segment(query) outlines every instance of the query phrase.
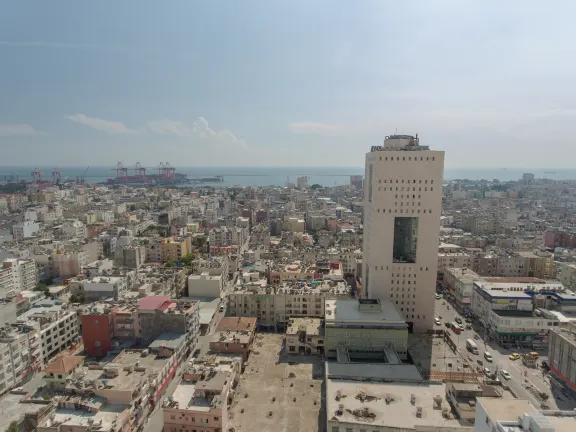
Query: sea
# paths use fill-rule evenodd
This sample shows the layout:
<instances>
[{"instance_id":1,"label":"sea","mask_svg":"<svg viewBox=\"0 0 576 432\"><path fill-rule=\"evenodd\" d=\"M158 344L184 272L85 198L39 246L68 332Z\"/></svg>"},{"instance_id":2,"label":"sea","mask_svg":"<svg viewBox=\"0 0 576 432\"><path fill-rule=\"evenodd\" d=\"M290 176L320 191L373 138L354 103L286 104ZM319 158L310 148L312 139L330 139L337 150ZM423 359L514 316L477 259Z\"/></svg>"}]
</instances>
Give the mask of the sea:
<instances>
[{"instance_id":1,"label":"sea","mask_svg":"<svg viewBox=\"0 0 576 432\"><path fill-rule=\"evenodd\" d=\"M307 176L309 185L318 184L325 187L349 184L351 175L364 175L364 167L323 167L175 167L177 173L185 174L190 179L223 176L223 182L203 184L217 187L240 186L283 186L289 183L296 183L297 178L301 176ZM447 181L457 179L514 181L520 179L524 173L533 173L536 178L545 178L556 180L576 179L576 169L560 169L540 168L536 169L502 168L446 168L444 177ZM92 183L104 183L107 179L115 176L114 167L103 167L70 166L59 168L63 180L68 179L74 180L85 173L85 181ZM0 183L7 181L12 176L18 176L19 180L31 180L34 166L0 166ZM50 181L52 177L53 166L45 167L38 166L38 170L44 173L44 179ZM148 168L148 173L157 173L157 168Z\"/></svg>"}]
</instances>

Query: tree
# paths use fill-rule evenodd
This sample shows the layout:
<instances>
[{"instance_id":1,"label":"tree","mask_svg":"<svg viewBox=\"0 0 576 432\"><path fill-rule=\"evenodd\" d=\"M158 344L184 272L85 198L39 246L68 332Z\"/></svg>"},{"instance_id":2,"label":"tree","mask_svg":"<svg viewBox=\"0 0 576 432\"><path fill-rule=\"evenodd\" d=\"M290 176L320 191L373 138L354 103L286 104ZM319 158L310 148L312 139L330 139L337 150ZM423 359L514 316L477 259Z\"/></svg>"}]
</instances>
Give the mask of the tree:
<instances>
[{"instance_id":1,"label":"tree","mask_svg":"<svg viewBox=\"0 0 576 432\"><path fill-rule=\"evenodd\" d=\"M314 190L319 189L324 189L322 188L324 187L319 184L313 184L310 188Z\"/></svg>"},{"instance_id":2,"label":"tree","mask_svg":"<svg viewBox=\"0 0 576 432\"><path fill-rule=\"evenodd\" d=\"M18 422L16 421L12 421L6 429L5 431L8 432L18 432L19 428Z\"/></svg>"},{"instance_id":3,"label":"tree","mask_svg":"<svg viewBox=\"0 0 576 432\"><path fill-rule=\"evenodd\" d=\"M169 261L165 263L165 267L170 267L168 268L175 267L175 263L170 261Z\"/></svg>"},{"instance_id":4,"label":"tree","mask_svg":"<svg viewBox=\"0 0 576 432\"><path fill-rule=\"evenodd\" d=\"M135 211L137 207L136 206L135 204L131 204L129 207L129 209L131 212Z\"/></svg>"},{"instance_id":5,"label":"tree","mask_svg":"<svg viewBox=\"0 0 576 432\"><path fill-rule=\"evenodd\" d=\"M190 265L191 261L192 261L196 258L195 254L191 253L187 253L184 257L180 258L184 265Z\"/></svg>"}]
</instances>

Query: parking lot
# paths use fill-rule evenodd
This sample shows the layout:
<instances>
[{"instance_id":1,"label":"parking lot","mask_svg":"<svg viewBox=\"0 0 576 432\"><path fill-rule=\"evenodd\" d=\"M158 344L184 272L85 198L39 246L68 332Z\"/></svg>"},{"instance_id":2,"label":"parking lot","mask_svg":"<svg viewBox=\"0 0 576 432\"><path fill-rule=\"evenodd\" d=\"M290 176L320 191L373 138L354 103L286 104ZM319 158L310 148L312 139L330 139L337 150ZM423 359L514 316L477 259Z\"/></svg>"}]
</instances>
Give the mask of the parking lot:
<instances>
[{"instance_id":1,"label":"parking lot","mask_svg":"<svg viewBox=\"0 0 576 432\"><path fill-rule=\"evenodd\" d=\"M290 432L295 431L324 431L325 415L321 410L322 404L323 362L319 356L290 355L285 354L283 348L283 335L273 334L258 334L244 372L236 389L230 413L231 418L227 429L234 428L235 431L265 431L270 430Z\"/></svg>"}]
</instances>

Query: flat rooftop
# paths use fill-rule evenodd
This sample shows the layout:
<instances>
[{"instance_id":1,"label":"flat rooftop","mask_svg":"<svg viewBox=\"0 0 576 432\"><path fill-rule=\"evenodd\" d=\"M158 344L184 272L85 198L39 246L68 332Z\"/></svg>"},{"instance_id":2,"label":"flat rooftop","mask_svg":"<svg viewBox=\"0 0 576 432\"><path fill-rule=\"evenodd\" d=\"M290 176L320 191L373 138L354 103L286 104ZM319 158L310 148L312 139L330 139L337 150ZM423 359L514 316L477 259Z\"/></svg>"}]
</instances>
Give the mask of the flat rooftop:
<instances>
[{"instance_id":1,"label":"flat rooftop","mask_svg":"<svg viewBox=\"0 0 576 432\"><path fill-rule=\"evenodd\" d=\"M326 375L328 379L341 379L351 381L362 381L366 380L375 382L392 381L403 381L422 382L423 378L415 365L405 364L388 364L366 363L349 363L327 362L325 364Z\"/></svg>"},{"instance_id":2,"label":"flat rooftop","mask_svg":"<svg viewBox=\"0 0 576 432\"><path fill-rule=\"evenodd\" d=\"M405 324L405 322L392 303L386 300L380 301L380 310L361 310L359 307L362 303L355 299L327 299L325 302L325 321L326 325L336 325L340 323L366 322L367 323L400 323Z\"/></svg>"},{"instance_id":3,"label":"flat rooftop","mask_svg":"<svg viewBox=\"0 0 576 432\"><path fill-rule=\"evenodd\" d=\"M449 419L443 417L442 410L433 408L435 396L442 397L442 406L448 408L450 404L445 400L446 384L403 383L373 383L326 379L326 412L328 420L335 417L338 422L350 423L372 427L376 426L403 429L413 429L417 426L440 427L461 427L461 423L453 417ZM361 413L365 410L373 418L369 419L356 414ZM416 417L417 406L422 408L422 417ZM416 399L415 404L410 403L413 394Z\"/></svg>"},{"instance_id":4,"label":"flat rooftop","mask_svg":"<svg viewBox=\"0 0 576 432\"><path fill-rule=\"evenodd\" d=\"M525 413L537 413L538 411L528 400L522 399L504 399L485 397L477 397L477 403L482 405L488 416L499 421L510 421L517 420L519 416Z\"/></svg>"},{"instance_id":5,"label":"flat rooftop","mask_svg":"<svg viewBox=\"0 0 576 432\"><path fill-rule=\"evenodd\" d=\"M94 421L94 424L100 424L100 429L105 431L113 429L113 424L119 414L125 412L125 415L129 415L129 405L125 404L107 404L98 411L100 412L94 413L82 410L66 409L58 409L54 414L54 418L53 423L59 423L68 426L83 426L88 427L90 418Z\"/></svg>"},{"instance_id":6,"label":"flat rooftop","mask_svg":"<svg viewBox=\"0 0 576 432\"><path fill-rule=\"evenodd\" d=\"M286 333L288 335L295 335L299 331L305 331L307 335L324 335L324 329L322 325L322 319L318 318L291 318Z\"/></svg>"},{"instance_id":7,"label":"flat rooftop","mask_svg":"<svg viewBox=\"0 0 576 432\"><path fill-rule=\"evenodd\" d=\"M81 374L77 374L80 378L71 380L69 387L75 387L79 385L83 388L81 383L88 383L91 387L95 382L120 390L131 390L140 386L147 376L156 374L162 370L170 359L157 357L153 354L142 357L142 350L124 350L117 357L110 356L106 357L104 361L96 363L92 362L85 363L85 366L81 368ZM113 368L117 369L118 373L117 377L109 378L104 374L104 369ZM126 366L136 366L138 361L138 369L131 372L123 369Z\"/></svg>"}]
</instances>

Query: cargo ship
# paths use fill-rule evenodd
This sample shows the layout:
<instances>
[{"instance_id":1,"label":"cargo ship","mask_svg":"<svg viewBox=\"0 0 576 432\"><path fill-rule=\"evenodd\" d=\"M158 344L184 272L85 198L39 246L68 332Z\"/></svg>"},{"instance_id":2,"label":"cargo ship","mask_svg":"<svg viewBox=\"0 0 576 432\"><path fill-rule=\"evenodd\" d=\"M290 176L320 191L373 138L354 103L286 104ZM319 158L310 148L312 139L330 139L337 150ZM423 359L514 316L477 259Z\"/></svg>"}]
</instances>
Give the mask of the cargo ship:
<instances>
[{"instance_id":1,"label":"cargo ship","mask_svg":"<svg viewBox=\"0 0 576 432\"><path fill-rule=\"evenodd\" d=\"M190 183L212 183L223 182L224 180L223 176L215 176L211 177L197 178L188 179L189 184Z\"/></svg>"}]
</instances>

